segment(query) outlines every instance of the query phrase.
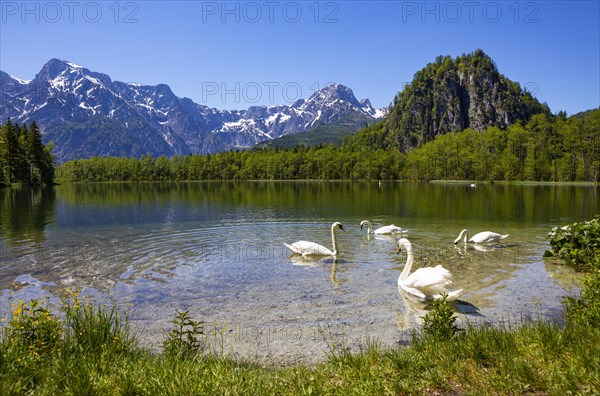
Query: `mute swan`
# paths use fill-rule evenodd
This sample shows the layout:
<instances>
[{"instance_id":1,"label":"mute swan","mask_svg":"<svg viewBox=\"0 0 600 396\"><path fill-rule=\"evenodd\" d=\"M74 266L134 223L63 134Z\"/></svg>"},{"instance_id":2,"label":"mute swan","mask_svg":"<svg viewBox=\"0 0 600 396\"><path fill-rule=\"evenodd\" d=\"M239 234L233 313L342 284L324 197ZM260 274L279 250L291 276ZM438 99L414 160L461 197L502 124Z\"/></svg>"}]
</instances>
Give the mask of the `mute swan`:
<instances>
[{"instance_id":1,"label":"mute swan","mask_svg":"<svg viewBox=\"0 0 600 396\"><path fill-rule=\"evenodd\" d=\"M398 253L401 253L403 246L407 252L407 259L405 267L400 275L398 279L398 284L404 291L422 299L431 298L436 299L441 298L443 294L447 294L447 300L450 301L456 300L464 289L462 289L450 292L446 287L452 283L452 274L440 265L433 267L427 267L418 269L413 273L409 275L413 262L412 244L405 238L401 238L398 242Z\"/></svg>"},{"instance_id":2,"label":"mute swan","mask_svg":"<svg viewBox=\"0 0 600 396\"><path fill-rule=\"evenodd\" d=\"M360 224L360 229L362 230L364 225L367 225L368 229L368 234L372 233L376 235L392 234L401 233L403 232L401 228L394 225L390 225L381 227L374 231L373 232L371 223L367 220L363 220Z\"/></svg>"},{"instance_id":3,"label":"mute swan","mask_svg":"<svg viewBox=\"0 0 600 396\"><path fill-rule=\"evenodd\" d=\"M332 256L336 257L338 253L336 239L335 230L339 228L339 229L343 231L343 225L339 222L334 222L331 227L332 244L333 252L324 246L321 245L314 242L304 241L299 241L289 244L284 243L285 246L295 254L298 254L303 256L314 255Z\"/></svg>"},{"instance_id":4,"label":"mute swan","mask_svg":"<svg viewBox=\"0 0 600 396\"><path fill-rule=\"evenodd\" d=\"M464 243L485 243L496 242L509 236L509 234L502 235L494 232L486 231L478 233L474 235L469 239L469 232L467 229L463 229L458 236L454 242L456 245L464 235Z\"/></svg>"}]
</instances>

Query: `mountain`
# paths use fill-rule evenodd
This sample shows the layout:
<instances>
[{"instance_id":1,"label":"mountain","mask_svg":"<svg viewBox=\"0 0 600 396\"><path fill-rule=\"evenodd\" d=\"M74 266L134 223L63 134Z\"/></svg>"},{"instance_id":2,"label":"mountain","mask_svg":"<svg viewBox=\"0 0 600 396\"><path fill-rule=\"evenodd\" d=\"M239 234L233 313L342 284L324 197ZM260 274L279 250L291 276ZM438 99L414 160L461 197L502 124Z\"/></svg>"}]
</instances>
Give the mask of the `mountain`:
<instances>
[{"instance_id":1,"label":"mountain","mask_svg":"<svg viewBox=\"0 0 600 396\"><path fill-rule=\"evenodd\" d=\"M308 130L317 125L334 125L341 120L356 120L355 130L384 116L384 111L374 109L368 99L357 100L351 89L340 84L331 84L316 92L307 99L301 99L290 106L253 106L245 110L220 110L197 104L190 99L177 97L166 84L152 86L114 81L106 74L94 72L70 62L53 59L45 64L32 81L24 81L0 71L0 120L10 118L20 123L35 120L43 132L44 142L54 141L57 160L62 162L67 160L95 156L140 156L145 154L170 156L197 153L203 154L250 147L260 142Z\"/></svg>"},{"instance_id":2,"label":"mountain","mask_svg":"<svg viewBox=\"0 0 600 396\"><path fill-rule=\"evenodd\" d=\"M393 105L384 121L356 134L353 144L359 145L364 144L373 145L373 141L382 147L395 147L405 152L414 147L418 147L440 135L469 128L480 131L492 126L504 129L517 122L526 122L535 114L543 113L551 115L548 105L542 104L529 93L500 73L492 59L481 50L477 50L470 54L463 55L453 59L449 56L441 56L416 73L413 80L395 97Z\"/></svg>"},{"instance_id":3,"label":"mountain","mask_svg":"<svg viewBox=\"0 0 600 396\"><path fill-rule=\"evenodd\" d=\"M350 117L337 120L334 124L318 124L306 131L282 136L274 139L262 142L256 146L260 147L287 148L292 148L298 145L309 146L313 146L331 143L338 145L342 142L345 137L353 135L358 130L369 124L369 121L363 117L354 118Z\"/></svg>"}]
</instances>

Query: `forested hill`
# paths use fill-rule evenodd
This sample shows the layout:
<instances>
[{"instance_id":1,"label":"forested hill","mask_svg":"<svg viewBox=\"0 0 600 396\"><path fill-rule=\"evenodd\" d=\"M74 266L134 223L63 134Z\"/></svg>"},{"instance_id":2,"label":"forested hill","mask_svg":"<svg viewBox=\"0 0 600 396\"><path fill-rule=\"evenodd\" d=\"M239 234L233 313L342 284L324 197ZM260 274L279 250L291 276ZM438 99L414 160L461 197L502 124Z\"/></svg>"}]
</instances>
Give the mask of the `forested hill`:
<instances>
[{"instance_id":1,"label":"forested hill","mask_svg":"<svg viewBox=\"0 0 600 396\"><path fill-rule=\"evenodd\" d=\"M386 119L372 127L360 131L353 139L352 146L362 146L367 145L373 148L397 148L404 152L433 140L437 136L470 128L476 131L482 131L489 127L496 127L503 130L519 121L526 123L535 114L551 115L548 106L541 103L517 83L510 80L500 73L493 60L479 49L472 53L460 56L453 60L450 56L440 56L415 74L413 81L409 84L394 98L394 102Z\"/></svg>"}]
</instances>

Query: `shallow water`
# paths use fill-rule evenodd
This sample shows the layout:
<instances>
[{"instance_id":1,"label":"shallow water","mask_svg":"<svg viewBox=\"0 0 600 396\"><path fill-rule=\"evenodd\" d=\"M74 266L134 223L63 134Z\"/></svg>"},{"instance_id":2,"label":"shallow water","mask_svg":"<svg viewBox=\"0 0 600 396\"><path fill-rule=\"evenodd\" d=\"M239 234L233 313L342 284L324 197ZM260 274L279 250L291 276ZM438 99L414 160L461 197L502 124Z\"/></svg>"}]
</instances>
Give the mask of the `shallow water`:
<instances>
[{"instance_id":1,"label":"shallow water","mask_svg":"<svg viewBox=\"0 0 600 396\"><path fill-rule=\"evenodd\" d=\"M190 310L195 319L206 321L207 339L214 351L276 363L317 362L332 348L347 347L354 349L374 338L387 347L407 342L426 311L426 305L399 293L396 280L406 261L405 254L397 255L396 238L370 237L359 230L360 220L369 219L375 227L393 223L404 228L415 249L414 267L442 264L454 274L454 286L465 290L455 308L461 321L501 323L535 319L561 320L563 296L576 293L576 273L540 258L548 245L546 236L551 227L594 217L600 206L596 187L576 186L529 186L436 184L356 183L252 183L106 184L66 185L47 190L0 190L0 307L4 317L10 300L48 296L55 300L67 286L101 298L133 304L132 321L144 333L143 344L158 349L176 310ZM282 244L304 239L331 246L330 227L333 221L343 222L345 231L337 233L340 255L336 263L330 258L310 260L292 256ZM463 227L475 232L488 230L511 234L504 242L484 248L451 244Z\"/></svg>"}]
</instances>

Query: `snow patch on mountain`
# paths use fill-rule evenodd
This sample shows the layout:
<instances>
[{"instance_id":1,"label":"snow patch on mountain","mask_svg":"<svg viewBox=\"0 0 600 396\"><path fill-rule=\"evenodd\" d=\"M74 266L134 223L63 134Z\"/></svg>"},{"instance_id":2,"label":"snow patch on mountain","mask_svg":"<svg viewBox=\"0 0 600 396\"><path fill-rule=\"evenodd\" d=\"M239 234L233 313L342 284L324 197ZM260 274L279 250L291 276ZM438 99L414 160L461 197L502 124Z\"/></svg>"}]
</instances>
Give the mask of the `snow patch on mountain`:
<instances>
[{"instance_id":1,"label":"snow patch on mountain","mask_svg":"<svg viewBox=\"0 0 600 396\"><path fill-rule=\"evenodd\" d=\"M22 85L26 85L30 83L32 81L30 80L24 80L17 77L15 77L11 75L9 75L11 78L17 82Z\"/></svg>"}]
</instances>

